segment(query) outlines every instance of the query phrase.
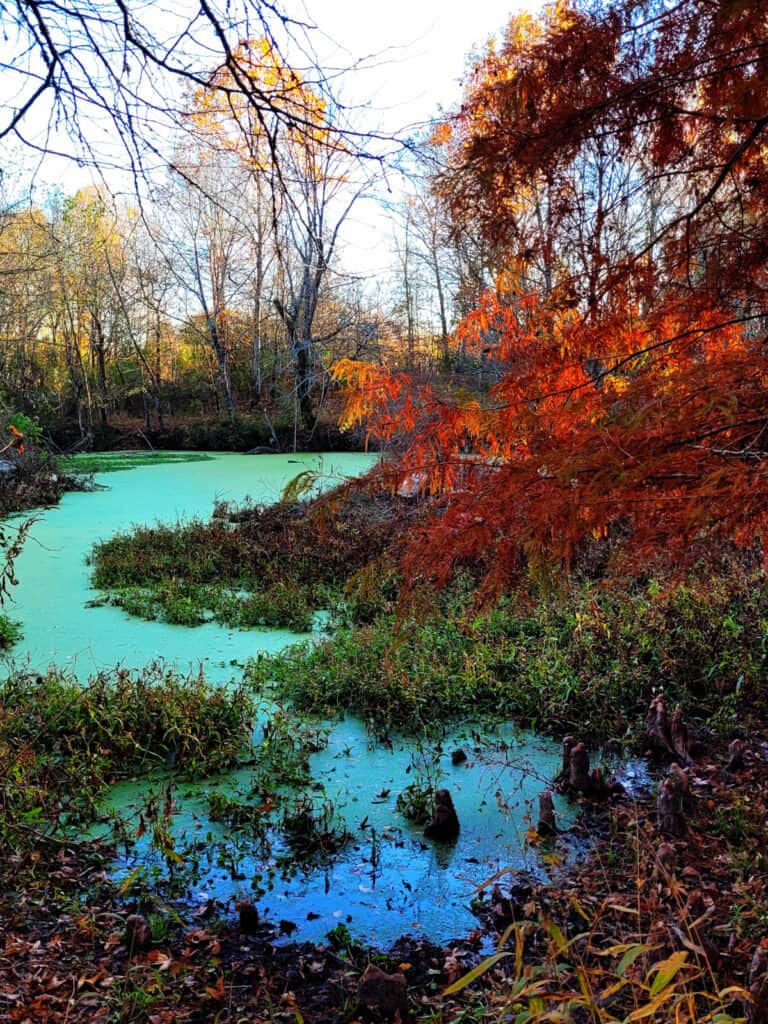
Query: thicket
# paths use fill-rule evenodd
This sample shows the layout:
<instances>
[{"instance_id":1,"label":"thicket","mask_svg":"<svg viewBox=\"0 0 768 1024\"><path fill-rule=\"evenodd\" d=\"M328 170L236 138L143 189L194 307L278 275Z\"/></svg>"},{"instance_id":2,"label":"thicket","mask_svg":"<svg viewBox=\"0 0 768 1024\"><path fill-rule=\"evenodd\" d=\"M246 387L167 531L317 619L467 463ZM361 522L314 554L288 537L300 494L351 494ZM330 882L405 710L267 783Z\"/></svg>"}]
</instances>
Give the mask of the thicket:
<instances>
[{"instance_id":1,"label":"thicket","mask_svg":"<svg viewBox=\"0 0 768 1024\"><path fill-rule=\"evenodd\" d=\"M370 721L376 729L421 729L453 718L488 713L558 735L573 731L599 742L629 742L638 735L653 691L662 687L671 702L680 701L690 718L725 731L732 729L742 707L756 712L765 708L764 678L768 653L768 592L764 573L733 561L716 577L701 570L680 579L664 577L617 581L572 581L566 589L548 593L528 587L502 597L490 611L478 612L474 586L466 576L442 596L425 590L404 611L381 594L378 606L356 600L360 592L350 585L342 615L348 619L329 639L296 645L281 653L261 656L249 669L255 686L270 687L304 711L325 714L352 710Z\"/></svg>"}]
</instances>

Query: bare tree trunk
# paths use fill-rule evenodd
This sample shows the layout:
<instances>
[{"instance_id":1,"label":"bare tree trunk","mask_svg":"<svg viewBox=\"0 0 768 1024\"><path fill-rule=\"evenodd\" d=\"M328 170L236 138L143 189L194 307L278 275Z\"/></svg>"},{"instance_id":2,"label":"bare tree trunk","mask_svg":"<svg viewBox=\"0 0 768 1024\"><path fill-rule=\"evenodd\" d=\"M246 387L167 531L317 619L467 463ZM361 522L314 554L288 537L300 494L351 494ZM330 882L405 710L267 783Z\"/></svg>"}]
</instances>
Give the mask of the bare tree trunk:
<instances>
[{"instance_id":1,"label":"bare tree trunk","mask_svg":"<svg viewBox=\"0 0 768 1024\"><path fill-rule=\"evenodd\" d=\"M256 294L254 301L252 344L251 382L252 390L252 405L255 409L260 404L262 389L262 369L261 364L262 344L261 321L262 310L261 289L261 283L257 274Z\"/></svg>"},{"instance_id":2,"label":"bare tree trunk","mask_svg":"<svg viewBox=\"0 0 768 1024\"><path fill-rule=\"evenodd\" d=\"M215 316L210 316L207 321L210 343L215 353L218 365L220 387L229 421L233 424L236 418L236 408L232 389L228 353L226 345L221 341Z\"/></svg>"},{"instance_id":3,"label":"bare tree trunk","mask_svg":"<svg viewBox=\"0 0 768 1024\"><path fill-rule=\"evenodd\" d=\"M99 396L100 401L99 408L99 418L102 427L106 427L108 423L108 388L106 374L105 349L105 341L101 319L93 314L93 331L91 339L96 364Z\"/></svg>"},{"instance_id":4,"label":"bare tree trunk","mask_svg":"<svg viewBox=\"0 0 768 1024\"><path fill-rule=\"evenodd\" d=\"M297 398L302 424L306 430L310 431L314 429L315 423L315 414L311 396L313 377L312 354L312 340L309 338L292 336L291 345L295 366Z\"/></svg>"}]
</instances>

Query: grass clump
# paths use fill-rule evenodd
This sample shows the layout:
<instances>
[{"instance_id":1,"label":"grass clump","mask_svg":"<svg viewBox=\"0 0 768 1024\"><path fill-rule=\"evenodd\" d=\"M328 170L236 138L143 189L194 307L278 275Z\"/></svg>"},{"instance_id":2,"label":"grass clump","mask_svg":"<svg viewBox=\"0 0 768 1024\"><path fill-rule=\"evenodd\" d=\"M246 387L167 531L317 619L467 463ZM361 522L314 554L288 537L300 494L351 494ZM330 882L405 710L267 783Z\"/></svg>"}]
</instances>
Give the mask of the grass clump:
<instances>
[{"instance_id":1,"label":"grass clump","mask_svg":"<svg viewBox=\"0 0 768 1024\"><path fill-rule=\"evenodd\" d=\"M167 766L187 777L205 777L236 765L250 743L253 706L245 691L214 688L201 675L182 677L156 663L139 672L117 671L99 674L85 686L55 669L43 676L16 673L0 685L0 774L5 781L0 806L0 838L12 843L31 835L38 839L52 836L69 826L82 826L94 817L100 800L117 777Z\"/></svg>"},{"instance_id":2,"label":"grass clump","mask_svg":"<svg viewBox=\"0 0 768 1024\"><path fill-rule=\"evenodd\" d=\"M189 523L136 528L95 545L91 556L94 586L107 592L108 599L132 614L193 626L212 618L227 626L243 628L258 626L310 630L314 612L340 604L347 580L365 573L384 556L404 530L409 515L406 505L390 498L359 496L353 501L326 496L318 500L266 507L218 505L210 521L193 520ZM354 600L360 616L372 616L383 604L382 597L365 596L364 579L357 583Z\"/></svg>"},{"instance_id":3,"label":"grass clump","mask_svg":"<svg viewBox=\"0 0 768 1024\"><path fill-rule=\"evenodd\" d=\"M551 733L574 732L600 741L630 739L644 718L654 687L662 685L672 701L678 701L695 717L727 730L742 706L764 706L763 684L768 650L768 591L764 574L732 567L718 578L692 575L682 581L628 581L610 586L576 581L566 593L532 595L529 590L502 598L491 611L478 614L471 586L466 579L442 595L423 594L406 616L385 610L363 625L343 627L322 643L296 645L282 653L262 656L250 668L251 682L259 688L270 687L305 711L318 713L357 712L380 728L419 729L434 722L486 712Z\"/></svg>"},{"instance_id":4,"label":"grass clump","mask_svg":"<svg viewBox=\"0 0 768 1024\"><path fill-rule=\"evenodd\" d=\"M98 599L90 604L96 605L108 602L139 618L164 621L172 624L194 627L209 621L215 621L229 628L247 629L263 627L274 628L286 628L296 632L307 632L312 629L314 614L304 591L289 584L278 582L258 591L233 591L225 587L190 583L171 577L155 587L128 587L115 589L106 598Z\"/></svg>"}]
</instances>

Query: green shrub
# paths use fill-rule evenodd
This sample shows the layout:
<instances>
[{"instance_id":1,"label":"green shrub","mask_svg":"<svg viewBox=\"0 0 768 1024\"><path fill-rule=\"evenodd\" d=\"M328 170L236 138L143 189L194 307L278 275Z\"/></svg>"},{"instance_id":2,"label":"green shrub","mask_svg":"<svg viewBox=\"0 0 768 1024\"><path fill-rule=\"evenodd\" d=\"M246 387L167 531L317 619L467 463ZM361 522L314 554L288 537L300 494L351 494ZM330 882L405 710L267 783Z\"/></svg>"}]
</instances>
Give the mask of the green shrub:
<instances>
[{"instance_id":1,"label":"green shrub","mask_svg":"<svg viewBox=\"0 0 768 1024\"><path fill-rule=\"evenodd\" d=\"M392 726L414 729L450 718L487 712L554 733L570 731L601 740L631 738L642 721L654 688L663 686L671 702L680 701L689 714L725 727L744 701L756 708L765 705L764 683L768 629L768 590L763 572L749 573L732 564L721 577L691 576L683 582L627 581L620 585L574 583L566 593L533 596L527 589L501 599L491 611L478 615L468 583L460 580L450 592L422 598L417 605L431 609L417 618L380 613L367 625L343 628L323 643L297 645L277 655L263 656L250 667L250 680L259 688L271 687L304 710L325 713L353 710L386 729Z\"/></svg>"}]
</instances>

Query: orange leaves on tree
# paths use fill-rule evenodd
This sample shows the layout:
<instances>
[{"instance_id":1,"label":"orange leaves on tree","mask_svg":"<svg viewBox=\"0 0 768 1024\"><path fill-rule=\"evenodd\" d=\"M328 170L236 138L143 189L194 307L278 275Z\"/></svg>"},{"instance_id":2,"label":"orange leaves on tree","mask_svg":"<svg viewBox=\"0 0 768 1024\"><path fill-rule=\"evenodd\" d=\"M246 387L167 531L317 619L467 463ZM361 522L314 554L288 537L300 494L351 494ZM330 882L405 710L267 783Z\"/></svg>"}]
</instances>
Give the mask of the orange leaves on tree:
<instances>
[{"instance_id":1,"label":"orange leaves on tree","mask_svg":"<svg viewBox=\"0 0 768 1024\"><path fill-rule=\"evenodd\" d=\"M605 326L605 352L592 377L557 335L557 320L546 311L529 315L523 326L519 310L495 309L488 298L460 327L459 336L479 346L484 333L495 332L494 359L503 354L505 371L482 403L475 398L439 395L402 374L364 364L337 365L336 377L348 387L345 423L366 422L369 435L381 441L406 443L406 450L387 471L393 489L415 479L435 498L429 544L418 543L406 556L409 568L444 583L462 562L484 567L486 588L499 591L525 566L540 570L553 563L569 565L586 539L632 534L628 550L637 565L660 548L682 557L703 535L728 538L749 546L762 537L768 523L768 478L756 447L768 422L768 399L762 343L750 338L723 312L711 311L692 324L668 314L663 320L664 340L634 319Z\"/></svg>"},{"instance_id":2,"label":"orange leaves on tree","mask_svg":"<svg viewBox=\"0 0 768 1024\"><path fill-rule=\"evenodd\" d=\"M464 562L481 568L488 588L499 589L522 569L572 563L581 547L596 538L623 539L624 558L638 567L657 551L682 560L715 538L768 552L768 248L765 229L768 212L768 54L764 43L768 0L734 4L619 0L596 6L572 0L512 19L501 43L491 43L470 74L464 102L444 140L450 164L434 186L455 221L483 241L497 280L455 330L455 343L496 382L473 396L442 391L381 367L346 366L337 376L349 387L346 422L365 422L368 434L394 446L399 458L386 469L392 483L417 480L421 491L433 495L429 543L420 542L406 555L409 569L444 580Z\"/></svg>"}]
</instances>

